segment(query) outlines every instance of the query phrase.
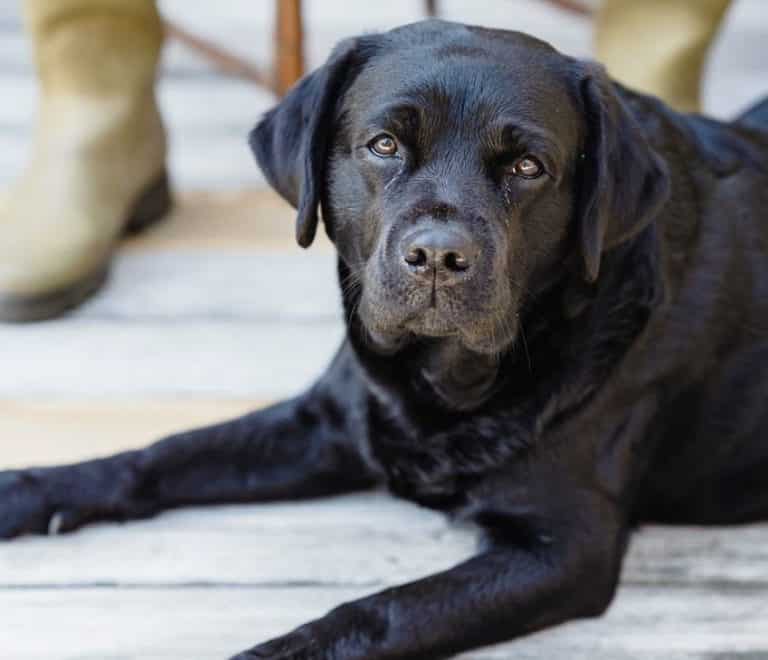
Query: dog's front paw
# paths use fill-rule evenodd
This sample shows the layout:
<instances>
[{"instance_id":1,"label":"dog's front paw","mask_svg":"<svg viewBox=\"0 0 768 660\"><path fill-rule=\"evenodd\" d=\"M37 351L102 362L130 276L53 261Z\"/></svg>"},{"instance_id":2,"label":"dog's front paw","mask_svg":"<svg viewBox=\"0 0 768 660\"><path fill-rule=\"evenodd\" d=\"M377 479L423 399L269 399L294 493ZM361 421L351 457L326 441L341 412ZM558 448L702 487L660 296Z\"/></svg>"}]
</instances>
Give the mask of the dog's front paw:
<instances>
[{"instance_id":1,"label":"dog's front paw","mask_svg":"<svg viewBox=\"0 0 768 660\"><path fill-rule=\"evenodd\" d=\"M368 611L354 603L348 603L340 606L324 616L296 629L290 633L257 646L235 657L231 660L372 660L386 656L382 643L386 628L384 620L374 612Z\"/></svg>"},{"instance_id":2,"label":"dog's front paw","mask_svg":"<svg viewBox=\"0 0 768 660\"><path fill-rule=\"evenodd\" d=\"M309 626L305 626L289 634L266 642L236 656L231 660L332 660L334 657L330 646L309 630Z\"/></svg>"},{"instance_id":3,"label":"dog's front paw","mask_svg":"<svg viewBox=\"0 0 768 660\"><path fill-rule=\"evenodd\" d=\"M23 470L0 471L0 540L5 540L26 534L47 534L52 535L72 531L86 522L93 511L84 507L78 501L78 490L87 490L87 486L79 482L77 471L67 466L59 468L43 468Z\"/></svg>"},{"instance_id":4,"label":"dog's front paw","mask_svg":"<svg viewBox=\"0 0 768 660\"><path fill-rule=\"evenodd\" d=\"M27 533L46 533L50 524L52 513L48 507L43 489L34 474L26 471L13 470L0 472L0 539L9 539Z\"/></svg>"}]
</instances>

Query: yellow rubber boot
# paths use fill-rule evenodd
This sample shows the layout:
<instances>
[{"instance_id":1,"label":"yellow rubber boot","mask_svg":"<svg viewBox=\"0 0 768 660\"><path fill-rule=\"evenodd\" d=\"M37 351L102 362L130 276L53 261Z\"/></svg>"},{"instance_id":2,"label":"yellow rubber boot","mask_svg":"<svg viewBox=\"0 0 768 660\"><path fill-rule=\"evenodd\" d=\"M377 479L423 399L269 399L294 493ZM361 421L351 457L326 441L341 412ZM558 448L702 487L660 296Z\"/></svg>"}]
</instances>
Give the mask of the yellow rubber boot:
<instances>
[{"instance_id":1,"label":"yellow rubber boot","mask_svg":"<svg viewBox=\"0 0 768 660\"><path fill-rule=\"evenodd\" d=\"M615 79L633 89L660 97L676 109L688 112L700 111L701 102L701 80L708 51L731 0L603 0L597 18L595 36L597 55Z\"/></svg>"},{"instance_id":2,"label":"yellow rubber boot","mask_svg":"<svg viewBox=\"0 0 768 660\"><path fill-rule=\"evenodd\" d=\"M103 283L116 242L124 233L142 228L164 215L171 204L165 172L166 138L153 90L163 35L162 25L153 0L25 0L27 28L32 39L41 88L41 104L32 156L27 169L0 202L0 321L30 321L53 317L82 302Z\"/></svg>"}]
</instances>

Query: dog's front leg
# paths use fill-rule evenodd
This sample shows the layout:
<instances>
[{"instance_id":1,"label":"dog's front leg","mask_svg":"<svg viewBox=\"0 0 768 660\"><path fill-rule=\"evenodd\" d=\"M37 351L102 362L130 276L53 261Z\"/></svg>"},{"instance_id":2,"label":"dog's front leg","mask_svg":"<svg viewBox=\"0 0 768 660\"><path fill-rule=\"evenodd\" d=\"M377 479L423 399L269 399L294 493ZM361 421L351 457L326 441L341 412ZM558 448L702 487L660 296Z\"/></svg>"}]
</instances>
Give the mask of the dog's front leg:
<instances>
[{"instance_id":1,"label":"dog's front leg","mask_svg":"<svg viewBox=\"0 0 768 660\"><path fill-rule=\"evenodd\" d=\"M346 351L342 351L318 384L302 396L225 423L172 436L144 449L72 465L0 472L0 539L24 534L69 531L95 520L143 518L165 509L188 505L304 498L357 489L372 485L376 477L362 456L364 427L349 410L360 403L354 399L363 395Z\"/></svg>"},{"instance_id":2,"label":"dog's front leg","mask_svg":"<svg viewBox=\"0 0 768 660\"><path fill-rule=\"evenodd\" d=\"M594 517L589 517L589 508L570 498L573 508L571 520L558 520L549 531L540 530L524 539L520 534L520 521L510 521L510 529L494 520L493 542L485 552L447 571L346 604L280 638L267 642L237 656L233 660L422 660L445 658L462 651L507 640L572 619L597 615L603 612L613 597L623 553L625 531L605 515L607 507L591 508Z\"/></svg>"}]
</instances>

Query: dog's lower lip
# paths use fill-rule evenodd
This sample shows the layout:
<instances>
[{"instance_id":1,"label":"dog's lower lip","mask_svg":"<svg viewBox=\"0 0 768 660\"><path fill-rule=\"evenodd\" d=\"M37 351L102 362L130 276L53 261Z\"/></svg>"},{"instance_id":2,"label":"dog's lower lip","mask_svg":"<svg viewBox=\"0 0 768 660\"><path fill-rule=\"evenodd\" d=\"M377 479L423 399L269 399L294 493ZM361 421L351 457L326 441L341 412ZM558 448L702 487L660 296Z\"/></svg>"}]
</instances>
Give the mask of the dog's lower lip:
<instances>
[{"instance_id":1,"label":"dog's lower lip","mask_svg":"<svg viewBox=\"0 0 768 660\"><path fill-rule=\"evenodd\" d=\"M440 337L453 336L459 334L459 329L456 324L445 318L436 307L430 307L424 311L410 318L405 324L405 328L417 335L436 337Z\"/></svg>"}]
</instances>

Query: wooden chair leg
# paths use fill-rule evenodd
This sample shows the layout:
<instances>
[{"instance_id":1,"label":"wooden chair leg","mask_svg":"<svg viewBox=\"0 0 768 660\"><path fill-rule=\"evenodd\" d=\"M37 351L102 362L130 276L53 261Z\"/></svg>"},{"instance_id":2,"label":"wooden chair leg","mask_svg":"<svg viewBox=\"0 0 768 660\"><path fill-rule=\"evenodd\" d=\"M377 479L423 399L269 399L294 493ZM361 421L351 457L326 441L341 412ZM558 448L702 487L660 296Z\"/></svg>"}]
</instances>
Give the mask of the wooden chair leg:
<instances>
[{"instance_id":1,"label":"wooden chair leg","mask_svg":"<svg viewBox=\"0 0 768 660\"><path fill-rule=\"evenodd\" d=\"M282 97L304 73L303 28L301 0L276 0L275 58L274 66L275 76L275 91Z\"/></svg>"}]
</instances>

